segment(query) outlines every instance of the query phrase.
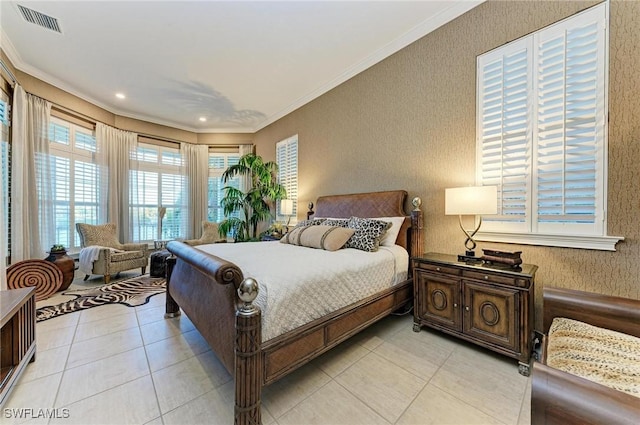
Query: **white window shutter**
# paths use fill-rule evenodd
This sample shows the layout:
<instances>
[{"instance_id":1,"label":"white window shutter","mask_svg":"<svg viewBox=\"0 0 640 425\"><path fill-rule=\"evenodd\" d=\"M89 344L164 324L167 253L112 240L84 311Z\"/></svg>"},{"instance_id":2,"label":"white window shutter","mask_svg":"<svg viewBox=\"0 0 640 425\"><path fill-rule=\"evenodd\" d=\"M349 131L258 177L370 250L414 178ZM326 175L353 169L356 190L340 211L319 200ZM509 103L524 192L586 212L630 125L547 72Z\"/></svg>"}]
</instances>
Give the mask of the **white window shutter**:
<instances>
[{"instance_id":1,"label":"white window shutter","mask_svg":"<svg viewBox=\"0 0 640 425\"><path fill-rule=\"evenodd\" d=\"M536 85L537 89L537 118L534 136L537 140L536 185L537 201L536 205L537 230L546 233L565 233L595 235L603 235L604 209L603 185L605 134L605 43L604 8L583 13L569 22L561 23L541 32L535 38L537 65Z\"/></svg>"},{"instance_id":2,"label":"white window shutter","mask_svg":"<svg viewBox=\"0 0 640 425\"><path fill-rule=\"evenodd\" d=\"M483 232L541 235L584 236L606 236L606 99L607 83L606 4L602 4L501 47L478 57L477 83L478 94L477 115L477 181L484 185L497 185L499 189L499 215L484 217Z\"/></svg>"},{"instance_id":3,"label":"white window shutter","mask_svg":"<svg viewBox=\"0 0 640 425\"><path fill-rule=\"evenodd\" d=\"M279 167L278 176L279 183L283 185L287 192L287 199L293 200L293 209L292 216L294 219L297 215L298 185L298 135L294 135L276 144L276 161ZM280 212L280 205L277 205L277 214L279 220L287 221L289 217L282 216Z\"/></svg>"},{"instance_id":4,"label":"white window shutter","mask_svg":"<svg viewBox=\"0 0 640 425\"><path fill-rule=\"evenodd\" d=\"M511 231L523 231L529 227L527 212L530 200L530 172L531 150L530 140L531 126L531 109L528 95L530 91L531 51L529 44L524 41L513 43L506 48L481 57L478 62L479 103L478 108L478 144L480 171L479 180L482 185L498 185L499 206L498 215L485 217L485 230L496 226L492 223L499 222L502 229L506 228Z\"/></svg>"}]
</instances>

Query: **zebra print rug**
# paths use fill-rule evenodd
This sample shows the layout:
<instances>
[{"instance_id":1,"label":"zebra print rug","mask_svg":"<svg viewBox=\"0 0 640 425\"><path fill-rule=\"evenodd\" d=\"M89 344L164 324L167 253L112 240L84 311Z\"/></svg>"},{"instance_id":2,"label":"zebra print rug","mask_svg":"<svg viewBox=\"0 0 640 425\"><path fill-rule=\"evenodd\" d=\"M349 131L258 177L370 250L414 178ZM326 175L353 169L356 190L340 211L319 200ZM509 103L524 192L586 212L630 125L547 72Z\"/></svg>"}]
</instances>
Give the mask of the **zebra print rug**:
<instances>
[{"instance_id":1,"label":"zebra print rug","mask_svg":"<svg viewBox=\"0 0 640 425\"><path fill-rule=\"evenodd\" d=\"M152 278L147 275L143 275L138 277L89 289L72 290L63 292L62 295L68 295L75 296L75 299L55 305L38 308L36 312L36 318L37 322L43 321L66 314L107 304L122 304L130 307L134 307L146 304L152 296L166 292L165 278Z\"/></svg>"}]
</instances>

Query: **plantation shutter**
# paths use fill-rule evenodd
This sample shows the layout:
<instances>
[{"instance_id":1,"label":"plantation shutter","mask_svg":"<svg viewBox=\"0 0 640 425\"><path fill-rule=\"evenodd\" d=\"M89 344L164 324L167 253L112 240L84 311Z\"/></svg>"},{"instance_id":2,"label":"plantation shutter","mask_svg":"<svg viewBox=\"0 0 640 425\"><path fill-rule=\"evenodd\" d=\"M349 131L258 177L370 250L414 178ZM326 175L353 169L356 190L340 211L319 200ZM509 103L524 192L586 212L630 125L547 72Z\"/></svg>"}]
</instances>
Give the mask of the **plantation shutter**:
<instances>
[{"instance_id":1,"label":"plantation shutter","mask_svg":"<svg viewBox=\"0 0 640 425\"><path fill-rule=\"evenodd\" d=\"M541 33L537 41L537 109L538 115L536 131L537 141L537 214L539 231L553 233L562 232L562 228L571 227L574 234L603 234L603 180L599 174L603 172L603 163L605 104L605 70L604 49L605 37L604 18L597 13L586 13L573 20L571 25L559 25Z\"/></svg>"},{"instance_id":2,"label":"plantation shutter","mask_svg":"<svg viewBox=\"0 0 640 425\"><path fill-rule=\"evenodd\" d=\"M296 135L276 143L276 161L279 167L278 176L279 183L283 185L287 193L287 199L293 200L293 211L292 216L294 220L297 215L298 185L298 136ZM277 208L278 215L280 220L287 221L288 217L282 216L280 212L280 204Z\"/></svg>"},{"instance_id":3,"label":"plantation shutter","mask_svg":"<svg viewBox=\"0 0 640 425\"><path fill-rule=\"evenodd\" d=\"M230 166L238 164L240 156L238 153L231 153L209 152L209 159L208 196L208 220L214 222L220 222L225 219L224 211L221 205L221 200L224 195L224 184L221 177L225 170ZM240 179L237 175L225 184L239 189L239 183ZM231 216L239 216L240 212L235 212Z\"/></svg>"},{"instance_id":4,"label":"plantation shutter","mask_svg":"<svg viewBox=\"0 0 640 425\"><path fill-rule=\"evenodd\" d=\"M100 205L99 194L100 177L99 168L95 161L94 154L96 150L96 138L92 131L61 119L53 117L50 122L49 129L50 156L49 161L53 191L52 197L55 228L55 242L63 245L71 252L76 252L80 250L80 239L75 229L75 223L99 224L99 209Z\"/></svg>"},{"instance_id":5,"label":"plantation shutter","mask_svg":"<svg viewBox=\"0 0 640 425\"><path fill-rule=\"evenodd\" d=\"M600 5L478 57L477 79L478 87L477 122L478 182L483 185L498 185L499 215L484 217L483 231L492 232L579 236L605 236L606 140L606 7Z\"/></svg>"},{"instance_id":6,"label":"plantation shutter","mask_svg":"<svg viewBox=\"0 0 640 425\"><path fill-rule=\"evenodd\" d=\"M162 190L160 194L160 204L167 209L163 221L162 232L161 239L165 240L178 238L186 233L186 210L183 204L183 190L186 180L185 176L177 174L165 173L161 173L161 184Z\"/></svg>"},{"instance_id":7,"label":"plantation shutter","mask_svg":"<svg viewBox=\"0 0 640 425\"><path fill-rule=\"evenodd\" d=\"M480 179L482 185L498 185L498 215L485 217L485 229L491 227L491 221L499 221L510 230L527 230L527 212L530 195L530 179L531 147L530 141L531 127L531 110L528 98L530 91L530 47L524 40L480 59L478 69L480 93L478 109L479 113Z\"/></svg>"}]
</instances>

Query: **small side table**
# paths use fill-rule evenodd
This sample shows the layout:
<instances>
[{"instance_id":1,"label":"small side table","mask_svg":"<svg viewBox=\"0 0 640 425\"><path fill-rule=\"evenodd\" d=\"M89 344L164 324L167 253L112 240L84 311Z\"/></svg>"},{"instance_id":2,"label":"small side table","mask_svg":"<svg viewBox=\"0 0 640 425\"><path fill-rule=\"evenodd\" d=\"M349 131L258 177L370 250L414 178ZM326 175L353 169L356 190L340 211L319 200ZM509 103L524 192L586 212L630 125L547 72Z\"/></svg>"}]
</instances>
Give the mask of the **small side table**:
<instances>
[{"instance_id":1,"label":"small side table","mask_svg":"<svg viewBox=\"0 0 640 425\"><path fill-rule=\"evenodd\" d=\"M36 343L35 336L36 313L35 287L29 287L3 291L0 291L0 323L2 336L0 350L0 407L4 404L17 380L26 367L27 363L35 360Z\"/></svg>"},{"instance_id":2,"label":"small side table","mask_svg":"<svg viewBox=\"0 0 640 425\"><path fill-rule=\"evenodd\" d=\"M461 262L453 255L434 253L428 253L423 256L414 258L414 331L419 332L422 326L427 326L441 331L518 360L520 374L528 376L530 372L530 360L532 349L534 314L533 296L534 292L534 278L537 266L523 263L518 270L508 270Z\"/></svg>"},{"instance_id":3,"label":"small side table","mask_svg":"<svg viewBox=\"0 0 640 425\"><path fill-rule=\"evenodd\" d=\"M150 256L150 277L166 277L166 260L171 254L168 250L164 249L156 252L153 252Z\"/></svg>"},{"instance_id":4,"label":"small side table","mask_svg":"<svg viewBox=\"0 0 640 425\"><path fill-rule=\"evenodd\" d=\"M74 278L75 270L75 263L72 257L68 255L66 250L61 250L57 251L50 251L48 256L45 260L52 262L62 271L63 277L62 283L58 291L62 291L68 289L72 282Z\"/></svg>"}]
</instances>

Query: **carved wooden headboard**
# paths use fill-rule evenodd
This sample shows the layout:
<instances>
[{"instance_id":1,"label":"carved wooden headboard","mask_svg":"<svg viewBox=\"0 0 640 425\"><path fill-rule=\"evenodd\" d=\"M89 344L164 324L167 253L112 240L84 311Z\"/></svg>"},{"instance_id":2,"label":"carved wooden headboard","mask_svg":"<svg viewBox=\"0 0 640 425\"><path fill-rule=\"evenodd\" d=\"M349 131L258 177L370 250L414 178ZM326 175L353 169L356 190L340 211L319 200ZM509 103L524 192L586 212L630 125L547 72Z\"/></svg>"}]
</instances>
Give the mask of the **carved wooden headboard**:
<instances>
[{"instance_id":1,"label":"carved wooden headboard","mask_svg":"<svg viewBox=\"0 0 640 425\"><path fill-rule=\"evenodd\" d=\"M411 245L411 234L409 230L412 226L411 219L404 210L404 203L407 196L407 192L403 190L389 191L340 195L321 196L317 200L314 217L348 218L352 216L368 218L381 217L397 217L404 216L405 220L396 241L397 244L407 249L412 256L419 255L422 253L412 252Z\"/></svg>"}]
</instances>

